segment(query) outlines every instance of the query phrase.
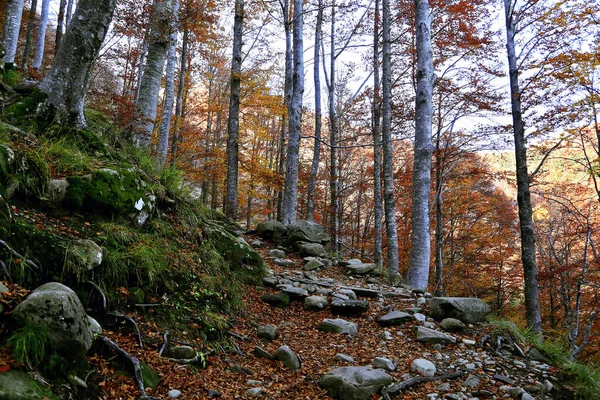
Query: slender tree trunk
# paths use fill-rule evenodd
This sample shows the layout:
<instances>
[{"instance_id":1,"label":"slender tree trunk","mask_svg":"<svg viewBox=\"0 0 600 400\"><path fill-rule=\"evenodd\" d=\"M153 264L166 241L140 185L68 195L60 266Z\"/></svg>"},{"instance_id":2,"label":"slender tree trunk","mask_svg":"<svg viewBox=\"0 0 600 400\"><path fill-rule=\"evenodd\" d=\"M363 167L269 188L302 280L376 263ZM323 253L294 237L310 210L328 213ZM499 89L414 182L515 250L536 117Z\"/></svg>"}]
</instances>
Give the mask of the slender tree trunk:
<instances>
[{"instance_id":1,"label":"slender tree trunk","mask_svg":"<svg viewBox=\"0 0 600 400\"><path fill-rule=\"evenodd\" d=\"M284 224L289 224L296 221L297 189L299 164L299 151L302 117L302 100L304 89L303 28L303 0L294 0L293 7L293 66L292 95L288 111L289 119L289 137L287 151L287 160L282 209L283 221Z\"/></svg>"},{"instance_id":2,"label":"slender tree trunk","mask_svg":"<svg viewBox=\"0 0 600 400\"><path fill-rule=\"evenodd\" d=\"M137 105L138 103L141 87L142 80L146 59L148 48L148 41L147 36L143 40L141 53L139 59L136 88L134 99L134 104Z\"/></svg>"},{"instance_id":3,"label":"slender tree trunk","mask_svg":"<svg viewBox=\"0 0 600 400\"><path fill-rule=\"evenodd\" d=\"M86 126L83 114L84 96L91 73L114 12L116 0L81 0L75 14L70 28L63 38L63 43L58 52L49 71L40 85L40 90L48 95L46 102L50 109L62 117L75 124L78 129Z\"/></svg>"},{"instance_id":4,"label":"slender tree trunk","mask_svg":"<svg viewBox=\"0 0 600 400\"><path fill-rule=\"evenodd\" d=\"M306 219L312 221L314 217L314 200L316 181L320 160L322 120L321 99L320 64L320 44L322 31L323 9L322 0L318 0L318 4L317 19L316 23L313 67L315 94L315 136L313 154L313 158L311 167L307 192L307 206Z\"/></svg>"},{"instance_id":5,"label":"slender tree trunk","mask_svg":"<svg viewBox=\"0 0 600 400\"><path fill-rule=\"evenodd\" d=\"M69 0L67 1L66 18L66 28L68 29L69 24L70 24L73 11L74 3L75 5L76 0Z\"/></svg>"},{"instance_id":6,"label":"slender tree trunk","mask_svg":"<svg viewBox=\"0 0 600 400\"><path fill-rule=\"evenodd\" d=\"M179 0L174 0L172 6L171 35L169 47L167 55L167 61L165 77L165 88L164 101L159 132L159 140L157 148L157 160L160 166L164 166L167 158L167 154L169 146L169 137L175 93L175 69L177 58L177 48L178 28L177 30L179 7Z\"/></svg>"},{"instance_id":7,"label":"slender tree trunk","mask_svg":"<svg viewBox=\"0 0 600 400\"><path fill-rule=\"evenodd\" d=\"M8 0L6 8L6 13L4 22L3 37L3 44L5 52L3 59L4 64L10 67L14 64L16 54L24 4L23 0ZM35 13L34 11L33 17L35 17Z\"/></svg>"},{"instance_id":8,"label":"slender tree trunk","mask_svg":"<svg viewBox=\"0 0 600 400\"><path fill-rule=\"evenodd\" d=\"M26 41L23 54L23 57L21 61L21 70L25 70L27 68L31 54L31 48L33 40L33 35L35 24L37 4L37 0L31 0L31 6L29 12L29 16L28 20L26 36ZM7 26L5 23L5 28Z\"/></svg>"},{"instance_id":9,"label":"slender tree trunk","mask_svg":"<svg viewBox=\"0 0 600 400\"><path fill-rule=\"evenodd\" d=\"M328 84L329 118L330 128L330 209L331 243L331 249L333 253L339 253L339 233L340 229L339 210L339 175L337 143L338 137L338 123L335 106L335 88L336 84L335 65L336 60L335 53L335 1L332 1L331 7L332 11L331 19L330 42L330 70Z\"/></svg>"},{"instance_id":10,"label":"slender tree trunk","mask_svg":"<svg viewBox=\"0 0 600 400\"><path fill-rule=\"evenodd\" d=\"M180 127L183 118L182 105L187 70L186 70L188 54L188 48L189 32L188 27L184 29L183 37L181 57L179 80L175 109L175 120L173 136L171 148L171 163L174 164L177 154Z\"/></svg>"},{"instance_id":11,"label":"slender tree trunk","mask_svg":"<svg viewBox=\"0 0 600 400\"><path fill-rule=\"evenodd\" d=\"M34 57L32 67L37 70L41 67L43 60L45 48L45 37L48 23L48 19L50 0L42 0L42 8L38 27L36 41Z\"/></svg>"},{"instance_id":12,"label":"slender tree trunk","mask_svg":"<svg viewBox=\"0 0 600 400\"><path fill-rule=\"evenodd\" d=\"M433 58L431 48L431 26L430 9L428 0L415 0L416 35L417 67L416 77L417 83L415 105L415 132L413 182L412 207L412 224L411 249L408 273L408 284L415 289L427 290L428 285L430 262L430 247L429 204L431 181L431 163L433 147L431 142L433 106L432 101L432 90L435 77L433 69Z\"/></svg>"},{"instance_id":13,"label":"slender tree trunk","mask_svg":"<svg viewBox=\"0 0 600 400\"><path fill-rule=\"evenodd\" d=\"M524 272L524 289L526 312L526 318L528 326L534 333L541 334L542 330L537 275L535 240L533 226L529 176L527 168L527 152L524 134L525 128L521 108L521 96L518 78L519 73L517 65L517 60L515 44L515 38L516 30L514 18L514 11L510 0L504 0L507 38L507 50L509 69L513 125L515 145L517 192L517 198L521 239L521 255Z\"/></svg>"},{"instance_id":14,"label":"slender tree trunk","mask_svg":"<svg viewBox=\"0 0 600 400\"><path fill-rule=\"evenodd\" d=\"M235 5L234 35L233 46L231 74L231 87L228 124L227 155L226 203L225 206L225 214L235 220L237 216L238 208L238 146L239 124L240 95L241 77L242 49L242 38L244 11L244 0L236 0Z\"/></svg>"},{"instance_id":15,"label":"slender tree trunk","mask_svg":"<svg viewBox=\"0 0 600 400\"><path fill-rule=\"evenodd\" d=\"M373 106L373 119L372 126L374 159L373 164L374 183L373 188L374 196L373 200L374 204L374 260L376 265L383 266L382 243L382 230L383 208L381 173L381 91L380 76L379 53L379 31L380 19L379 8L380 0L375 0L373 58L374 91Z\"/></svg>"},{"instance_id":16,"label":"slender tree trunk","mask_svg":"<svg viewBox=\"0 0 600 400\"><path fill-rule=\"evenodd\" d=\"M61 41L64 34L63 28L65 17L66 0L60 0L59 7L59 11L57 19L56 33L55 40L55 55L58 50Z\"/></svg>"},{"instance_id":17,"label":"slender tree trunk","mask_svg":"<svg viewBox=\"0 0 600 400\"><path fill-rule=\"evenodd\" d=\"M391 281L397 280L398 272L398 245L395 210L395 197L393 167L393 148L391 138L391 88L392 84L391 75L391 13L389 0L383 0L383 42L382 87L383 91L382 106L383 110L382 131L383 153L384 191L385 213L386 232L388 244L387 249L387 266L386 266L388 277Z\"/></svg>"},{"instance_id":18,"label":"slender tree trunk","mask_svg":"<svg viewBox=\"0 0 600 400\"><path fill-rule=\"evenodd\" d=\"M436 221L435 230L435 294L439 296L444 295L445 290L443 284L443 273L444 269L443 254L443 186L442 159L440 145L440 141L441 129L438 129L438 134L436 142L436 165L435 169L436 175L436 187L435 210Z\"/></svg>"}]
</instances>

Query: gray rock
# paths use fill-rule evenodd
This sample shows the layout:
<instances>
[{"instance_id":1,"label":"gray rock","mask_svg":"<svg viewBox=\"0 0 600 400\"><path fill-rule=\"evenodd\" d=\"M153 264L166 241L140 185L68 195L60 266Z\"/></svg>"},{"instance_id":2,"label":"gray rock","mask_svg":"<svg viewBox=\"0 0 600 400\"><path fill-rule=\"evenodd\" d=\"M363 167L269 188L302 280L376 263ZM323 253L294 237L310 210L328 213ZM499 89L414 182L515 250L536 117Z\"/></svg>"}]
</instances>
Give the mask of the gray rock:
<instances>
[{"instance_id":1,"label":"gray rock","mask_svg":"<svg viewBox=\"0 0 600 400\"><path fill-rule=\"evenodd\" d=\"M480 383L480 379L476 376L469 374L467 378L463 383L464 386L469 388L473 388L477 387Z\"/></svg>"},{"instance_id":2,"label":"gray rock","mask_svg":"<svg viewBox=\"0 0 600 400\"><path fill-rule=\"evenodd\" d=\"M321 257L327 255L324 246L320 243L313 243L297 242L296 246L300 255L303 256L308 256Z\"/></svg>"},{"instance_id":3,"label":"gray rock","mask_svg":"<svg viewBox=\"0 0 600 400\"><path fill-rule=\"evenodd\" d=\"M331 311L334 315L357 316L362 314L368 310L369 304L367 301L361 300L340 300L335 298L332 302L330 307Z\"/></svg>"},{"instance_id":4,"label":"gray rock","mask_svg":"<svg viewBox=\"0 0 600 400\"><path fill-rule=\"evenodd\" d=\"M350 259L339 263L342 264L340 265L344 266L352 264L362 264L362 261L360 259L354 258L355 259Z\"/></svg>"},{"instance_id":5,"label":"gray rock","mask_svg":"<svg viewBox=\"0 0 600 400\"><path fill-rule=\"evenodd\" d=\"M45 191L43 196L43 200L47 201L51 205L57 206L65 199L68 188L70 186L69 182L65 179L52 179L47 182Z\"/></svg>"},{"instance_id":6,"label":"gray rock","mask_svg":"<svg viewBox=\"0 0 600 400\"><path fill-rule=\"evenodd\" d=\"M359 264L350 264L344 267L347 274L352 275L364 275L368 274L376 269L376 264L372 263L363 263Z\"/></svg>"},{"instance_id":7,"label":"gray rock","mask_svg":"<svg viewBox=\"0 0 600 400\"><path fill-rule=\"evenodd\" d=\"M332 290L327 288L320 288L314 293L317 295L324 296L328 296L332 294Z\"/></svg>"},{"instance_id":8,"label":"gray rock","mask_svg":"<svg viewBox=\"0 0 600 400\"><path fill-rule=\"evenodd\" d=\"M270 257L274 257L278 259L285 259L286 255L286 254L283 250L277 249L272 249L270 250L269 250L268 254Z\"/></svg>"},{"instance_id":9,"label":"gray rock","mask_svg":"<svg viewBox=\"0 0 600 400\"><path fill-rule=\"evenodd\" d=\"M168 392L168 397L171 399L177 399L181 397L182 396L182 392L178 390L174 389L173 389Z\"/></svg>"},{"instance_id":10,"label":"gray rock","mask_svg":"<svg viewBox=\"0 0 600 400\"><path fill-rule=\"evenodd\" d=\"M318 280L318 276L316 271L312 270L308 271L306 271L305 270L304 275L307 279L314 280ZM319 288L315 289L318 290L318 289Z\"/></svg>"},{"instance_id":11,"label":"gray rock","mask_svg":"<svg viewBox=\"0 0 600 400\"><path fill-rule=\"evenodd\" d=\"M286 267L295 266L296 262L290 259L280 258L276 258L273 262L278 265Z\"/></svg>"},{"instance_id":12,"label":"gray rock","mask_svg":"<svg viewBox=\"0 0 600 400\"><path fill-rule=\"evenodd\" d=\"M262 301L266 302L266 303L279 308L285 308L289 306L290 302L290 297L285 293L281 292L276 294L265 294L261 296Z\"/></svg>"},{"instance_id":13,"label":"gray rock","mask_svg":"<svg viewBox=\"0 0 600 400\"><path fill-rule=\"evenodd\" d=\"M21 323L44 327L60 353L68 358L81 358L91 346L93 338L93 334L88 317L76 293L66 286L56 282L52 282L43 285L34 290L28 297L15 308L12 315Z\"/></svg>"},{"instance_id":14,"label":"gray rock","mask_svg":"<svg viewBox=\"0 0 600 400\"><path fill-rule=\"evenodd\" d=\"M309 294L307 290L302 288L289 285L280 285L279 287L281 291L288 295L291 301L304 301L304 300Z\"/></svg>"},{"instance_id":15,"label":"gray rock","mask_svg":"<svg viewBox=\"0 0 600 400\"><path fill-rule=\"evenodd\" d=\"M268 325L263 325L258 327L257 329L257 333L258 337L268 339L266 340L272 341L276 339L278 335L278 328L276 325L270 324L266 324Z\"/></svg>"},{"instance_id":16,"label":"gray rock","mask_svg":"<svg viewBox=\"0 0 600 400\"><path fill-rule=\"evenodd\" d=\"M452 344L456 343L456 338L448 334L424 327L419 326L415 328L416 336L416 340L420 342L433 344L437 343L444 344Z\"/></svg>"},{"instance_id":17,"label":"gray rock","mask_svg":"<svg viewBox=\"0 0 600 400\"><path fill-rule=\"evenodd\" d=\"M396 370L396 367L393 361L390 359L382 357L377 357L372 360L372 365L374 368L383 369L392 372Z\"/></svg>"},{"instance_id":18,"label":"gray rock","mask_svg":"<svg viewBox=\"0 0 600 400\"><path fill-rule=\"evenodd\" d=\"M419 322L425 322L426 320L426 316L424 314L420 313L415 313L414 315L413 313L411 317L415 320Z\"/></svg>"},{"instance_id":19,"label":"gray rock","mask_svg":"<svg viewBox=\"0 0 600 400\"><path fill-rule=\"evenodd\" d=\"M286 227L278 221L274 220L271 220L259 223L256 229L259 236L263 238L272 240L276 237L284 235L287 231Z\"/></svg>"},{"instance_id":20,"label":"gray rock","mask_svg":"<svg viewBox=\"0 0 600 400\"><path fill-rule=\"evenodd\" d=\"M416 306L418 307L422 307L427 303L427 299L424 297L419 297L418 299L417 297Z\"/></svg>"},{"instance_id":21,"label":"gray rock","mask_svg":"<svg viewBox=\"0 0 600 400\"><path fill-rule=\"evenodd\" d=\"M430 377L434 376L436 371L435 365L431 362L425 359L419 358L421 359L416 359L411 363L410 370L419 374L423 376Z\"/></svg>"},{"instance_id":22,"label":"gray rock","mask_svg":"<svg viewBox=\"0 0 600 400\"><path fill-rule=\"evenodd\" d=\"M538 349L536 347L532 347L527 353L527 355L530 359L551 365L552 361L544 354Z\"/></svg>"},{"instance_id":23,"label":"gray rock","mask_svg":"<svg viewBox=\"0 0 600 400\"><path fill-rule=\"evenodd\" d=\"M380 294L378 290L371 289L359 287L344 287L341 289L348 289L353 291L358 297L377 298Z\"/></svg>"},{"instance_id":24,"label":"gray rock","mask_svg":"<svg viewBox=\"0 0 600 400\"><path fill-rule=\"evenodd\" d=\"M260 248L264 246L264 243L262 241L258 240L255 239L250 242L250 245L255 248Z\"/></svg>"},{"instance_id":25,"label":"gray rock","mask_svg":"<svg viewBox=\"0 0 600 400\"><path fill-rule=\"evenodd\" d=\"M278 279L272 276L267 276L262 278L263 285L267 287L275 287L279 284Z\"/></svg>"},{"instance_id":26,"label":"gray rock","mask_svg":"<svg viewBox=\"0 0 600 400\"><path fill-rule=\"evenodd\" d=\"M487 316L491 313L491 308L484 302L480 299L476 298L446 297L436 297L438 298L433 298L429 301L430 307L430 315L437 320L441 320L447 318L453 318L461 320L462 322L472 324L484 321Z\"/></svg>"},{"instance_id":27,"label":"gray rock","mask_svg":"<svg viewBox=\"0 0 600 400\"><path fill-rule=\"evenodd\" d=\"M352 366L342 367L330 371L319 380L319 386L327 391L329 395L335 399L346 400L370 400L373 394L378 393L384 386L389 385L392 381L392 377L383 371L368 367Z\"/></svg>"},{"instance_id":28,"label":"gray rock","mask_svg":"<svg viewBox=\"0 0 600 400\"><path fill-rule=\"evenodd\" d=\"M89 271L97 267L102 263L103 255L102 248L93 241L88 239L81 239L70 244L66 251L65 264L70 271L77 276L82 276L84 272Z\"/></svg>"},{"instance_id":29,"label":"gray rock","mask_svg":"<svg viewBox=\"0 0 600 400\"><path fill-rule=\"evenodd\" d=\"M398 326L402 325L407 322L412 321L412 316L407 313L399 311L392 311L384 315L377 318L377 322L382 326Z\"/></svg>"},{"instance_id":30,"label":"gray rock","mask_svg":"<svg viewBox=\"0 0 600 400\"><path fill-rule=\"evenodd\" d=\"M297 370L301 368L301 364L300 360L296 354L287 346L280 346L274 354L275 359L280 361L288 368L293 370Z\"/></svg>"},{"instance_id":31,"label":"gray rock","mask_svg":"<svg viewBox=\"0 0 600 400\"><path fill-rule=\"evenodd\" d=\"M317 295L313 295L306 298L304 302L304 308L305 310L314 311L320 311L326 309L328 305L328 300L326 297Z\"/></svg>"},{"instance_id":32,"label":"gray rock","mask_svg":"<svg viewBox=\"0 0 600 400\"><path fill-rule=\"evenodd\" d=\"M247 396L250 397L258 397L263 395L264 393L264 389L260 387L255 387L247 390L246 391Z\"/></svg>"},{"instance_id":33,"label":"gray rock","mask_svg":"<svg viewBox=\"0 0 600 400\"><path fill-rule=\"evenodd\" d=\"M256 347L252 351L254 355L260 358L266 358L272 360L274 359L273 355L272 355L267 351L258 346L254 346Z\"/></svg>"},{"instance_id":34,"label":"gray rock","mask_svg":"<svg viewBox=\"0 0 600 400\"><path fill-rule=\"evenodd\" d=\"M315 259L313 259L309 261L301 268L306 271L311 271L316 270L320 268L324 267L324 264L321 262Z\"/></svg>"},{"instance_id":35,"label":"gray rock","mask_svg":"<svg viewBox=\"0 0 600 400\"><path fill-rule=\"evenodd\" d=\"M466 326L463 322L457 319L453 318L444 318L440 323L440 327L446 331L451 332L458 332L463 330L467 327Z\"/></svg>"},{"instance_id":36,"label":"gray rock","mask_svg":"<svg viewBox=\"0 0 600 400\"><path fill-rule=\"evenodd\" d=\"M14 370L10 370L0 374L0 399L5 400L37 400L45 398L49 400L60 400L48 389L43 387L24 372Z\"/></svg>"},{"instance_id":37,"label":"gray rock","mask_svg":"<svg viewBox=\"0 0 600 400\"><path fill-rule=\"evenodd\" d=\"M497 374L493 376L494 381L495 380L504 383L508 385L515 385L515 383L512 379L507 376L501 374Z\"/></svg>"},{"instance_id":38,"label":"gray rock","mask_svg":"<svg viewBox=\"0 0 600 400\"><path fill-rule=\"evenodd\" d=\"M186 345L176 346L169 349L165 354L166 357L170 358L187 360L192 359L197 356L195 349L191 347Z\"/></svg>"},{"instance_id":39,"label":"gray rock","mask_svg":"<svg viewBox=\"0 0 600 400\"><path fill-rule=\"evenodd\" d=\"M439 391L447 391L451 390L451 385L448 383L443 383L439 385L438 385L436 389Z\"/></svg>"},{"instance_id":40,"label":"gray rock","mask_svg":"<svg viewBox=\"0 0 600 400\"><path fill-rule=\"evenodd\" d=\"M303 220L300 220L286 226L287 232L284 238L280 238L279 241L290 245L300 242L320 243L328 241L329 239L323 227L315 222Z\"/></svg>"},{"instance_id":41,"label":"gray rock","mask_svg":"<svg viewBox=\"0 0 600 400\"><path fill-rule=\"evenodd\" d=\"M353 290L349 289L340 289L339 288L338 293L342 294L346 296L350 299L355 300L357 299L357 295L356 294Z\"/></svg>"},{"instance_id":42,"label":"gray rock","mask_svg":"<svg viewBox=\"0 0 600 400\"><path fill-rule=\"evenodd\" d=\"M89 326L90 324L90 329L92 333L93 337L94 337L101 334L102 332L103 331L101 326L98 322L98 321L93 318L89 316L88 315Z\"/></svg>"},{"instance_id":43,"label":"gray rock","mask_svg":"<svg viewBox=\"0 0 600 400\"><path fill-rule=\"evenodd\" d=\"M334 356L334 360L337 361L345 362L350 363L354 363L354 358L346 354L340 353L339 353Z\"/></svg>"},{"instance_id":44,"label":"gray rock","mask_svg":"<svg viewBox=\"0 0 600 400\"><path fill-rule=\"evenodd\" d=\"M526 392L522 394L521 399L522 400L535 400L535 398L528 393Z\"/></svg>"},{"instance_id":45,"label":"gray rock","mask_svg":"<svg viewBox=\"0 0 600 400\"><path fill-rule=\"evenodd\" d=\"M331 332L345 334L357 334L358 330L355 323L337 318L339 319L325 319L318 325L318 330L326 332Z\"/></svg>"}]
</instances>

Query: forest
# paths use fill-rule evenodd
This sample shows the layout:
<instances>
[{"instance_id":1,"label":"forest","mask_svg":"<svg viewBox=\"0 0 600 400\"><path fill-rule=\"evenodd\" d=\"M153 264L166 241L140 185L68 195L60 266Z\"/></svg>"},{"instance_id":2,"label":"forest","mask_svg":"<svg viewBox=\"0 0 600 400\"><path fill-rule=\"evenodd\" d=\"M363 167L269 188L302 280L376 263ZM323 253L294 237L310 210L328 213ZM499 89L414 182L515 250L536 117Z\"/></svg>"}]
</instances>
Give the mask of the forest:
<instances>
[{"instance_id":1,"label":"forest","mask_svg":"<svg viewBox=\"0 0 600 400\"><path fill-rule=\"evenodd\" d=\"M2 132L10 126L47 132L91 132L103 126L102 142L124 158L145 162L166 195L158 195L163 206L185 189L208 213L222 212L241 231L253 233L259 223L275 219L287 227L306 220L323 226L328 236L326 251L332 260L358 259L376 265L384 283L439 297L478 297L490 305L496 317L510 320L536 340L546 340L582 365L600 362L600 125L598 121L600 65L600 3L596 0L265 0L94 0L0 0L0 18L3 22L2 49ZM87 164L77 171L77 162L48 144L48 178L68 180L71 189L93 167L117 165L114 161L91 161L101 150L86 135ZM45 198L28 180L10 185L16 173L1 161L2 196L20 202L29 194ZM110 279L99 285L104 289L124 286ZM74 152L75 140L63 138L60 143ZM90 196L68 201L81 209ZM15 243L0 237L10 251ZM193 229L184 228L186 240Z\"/></svg>"}]
</instances>

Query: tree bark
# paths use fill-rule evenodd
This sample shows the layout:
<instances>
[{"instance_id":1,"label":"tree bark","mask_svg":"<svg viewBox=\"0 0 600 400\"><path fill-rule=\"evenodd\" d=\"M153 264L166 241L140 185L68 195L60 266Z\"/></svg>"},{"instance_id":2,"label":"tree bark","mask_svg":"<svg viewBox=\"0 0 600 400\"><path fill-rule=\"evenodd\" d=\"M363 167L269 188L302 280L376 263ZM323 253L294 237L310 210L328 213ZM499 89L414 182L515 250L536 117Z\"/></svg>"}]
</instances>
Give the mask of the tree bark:
<instances>
[{"instance_id":1,"label":"tree bark","mask_svg":"<svg viewBox=\"0 0 600 400\"><path fill-rule=\"evenodd\" d=\"M414 159L412 205L412 226L411 249L407 281L410 286L415 289L427 290L428 285L430 262L430 248L429 203L431 180L431 162L433 147L431 141L433 107L432 100L432 90L435 77L433 69L433 59L431 47L431 29L430 9L428 0L415 0L416 38L417 62L416 81Z\"/></svg>"},{"instance_id":2,"label":"tree bark","mask_svg":"<svg viewBox=\"0 0 600 400\"><path fill-rule=\"evenodd\" d=\"M335 89L336 81L335 68L336 64L335 43L335 1L332 1L331 8L330 52L330 67L328 85L329 117L330 131L330 212L331 240L331 249L333 253L339 253L339 232L340 228L339 209L339 175L337 143L338 139L338 120L335 107Z\"/></svg>"},{"instance_id":3,"label":"tree bark","mask_svg":"<svg viewBox=\"0 0 600 400\"><path fill-rule=\"evenodd\" d=\"M383 266L382 243L382 230L383 208L381 173L381 89L380 76L379 53L379 33L380 17L379 8L380 0L375 0L374 28L373 35L373 65L374 87L372 132L373 138L373 176L374 182L373 186L374 220L373 226L374 232L374 260L376 265Z\"/></svg>"},{"instance_id":4,"label":"tree bark","mask_svg":"<svg viewBox=\"0 0 600 400\"><path fill-rule=\"evenodd\" d=\"M45 45L45 38L48 22L49 6L50 0L42 0L42 8L38 27L36 41L34 57L32 68L37 70L41 67L44 55Z\"/></svg>"},{"instance_id":5,"label":"tree bark","mask_svg":"<svg viewBox=\"0 0 600 400\"><path fill-rule=\"evenodd\" d=\"M77 0L67 0L66 16L65 16L66 23L65 25L67 30L69 25L70 24L73 11L73 7L76 1Z\"/></svg>"},{"instance_id":6,"label":"tree bark","mask_svg":"<svg viewBox=\"0 0 600 400\"><path fill-rule=\"evenodd\" d=\"M64 117L81 129L86 126L83 114L84 97L94 64L112 18L115 7L116 0L81 0L73 18L70 28L63 38L63 43L58 52L49 71L40 85L40 90L48 95L45 103L57 114Z\"/></svg>"},{"instance_id":7,"label":"tree bark","mask_svg":"<svg viewBox=\"0 0 600 400\"><path fill-rule=\"evenodd\" d=\"M383 43L382 50L383 54L382 75L382 87L383 91L382 106L383 110L382 131L383 153L384 191L385 213L385 219L387 239L387 263L386 268L388 277L391 281L397 279L398 273L398 245L395 210L395 198L393 168L393 151L391 139L391 88L392 84L391 75L391 13L389 0L383 0Z\"/></svg>"},{"instance_id":8,"label":"tree bark","mask_svg":"<svg viewBox=\"0 0 600 400\"><path fill-rule=\"evenodd\" d=\"M167 57L167 61L165 77L165 90L163 107L159 132L159 140L157 148L157 161L161 167L165 165L169 146L169 137L175 92L175 67L177 59L177 45L178 31L177 26L178 22L179 0L174 0L172 6L171 33L170 42Z\"/></svg>"},{"instance_id":9,"label":"tree bark","mask_svg":"<svg viewBox=\"0 0 600 400\"><path fill-rule=\"evenodd\" d=\"M304 89L303 26L303 0L294 0L293 7L293 63L292 94L288 110L289 120L289 137L287 151L287 160L282 209L283 224L289 224L296 221L297 188L299 164L299 149L302 118L302 100Z\"/></svg>"},{"instance_id":10,"label":"tree bark","mask_svg":"<svg viewBox=\"0 0 600 400\"><path fill-rule=\"evenodd\" d=\"M183 94L184 92L187 68L189 31L186 27L184 30L182 46L179 80L175 109L175 121L174 130L171 148L171 163L174 163L177 155L180 126L183 118L182 107Z\"/></svg>"},{"instance_id":11,"label":"tree bark","mask_svg":"<svg viewBox=\"0 0 600 400\"><path fill-rule=\"evenodd\" d=\"M66 0L60 0L59 7L59 11L57 19L56 33L55 40L55 55L60 45L60 43L64 34L63 28L65 17Z\"/></svg>"},{"instance_id":12,"label":"tree bark","mask_svg":"<svg viewBox=\"0 0 600 400\"><path fill-rule=\"evenodd\" d=\"M31 48L33 40L33 33L35 25L35 21L37 5L37 0L32 0L29 15L27 27L26 37L26 41L24 49L23 56L21 62L21 70L25 70L27 68L29 60L31 53Z\"/></svg>"},{"instance_id":13,"label":"tree bark","mask_svg":"<svg viewBox=\"0 0 600 400\"><path fill-rule=\"evenodd\" d=\"M231 218L236 220L238 209L238 147L239 125L240 94L241 78L242 48L242 40L244 9L244 0L236 0L235 7L234 33L232 58L230 99L228 125L227 130L228 134L227 143L227 162L226 195L225 214Z\"/></svg>"},{"instance_id":14,"label":"tree bark","mask_svg":"<svg viewBox=\"0 0 600 400\"><path fill-rule=\"evenodd\" d=\"M322 0L318 0L318 5L317 18L316 22L314 52L313 67L315 94L315 136L313 152L313 158L310 173L307 191L307 206L306 219L312 221L314 218L314 198L316 182L316 178L318 171L320 159L322 118L321 99L320 64L320 46L322 30L323 10Z\"/></svg>"},{"instance_id":15,"label":"tree bark","mask_svg":"<svg viewBox=\"0 0 600 400\"><path fill-rule=\"evenodd\" d=\"M145 65L146 56L148 49L148 40L146 35L142 43L142 48L140 53L137 77L136 87L134 99L134 104L138 105L139 96L141 88L141 84Z\"/></svg>"},{"instance_id":16,"label":"tree bark","mask_svg":"<svg viewBox=\"0 0 600 400\"><path fill-rule=\"evenodd\" d=\"M3 37L3 44L5 52L3 59L3 62L11 67L14 62L16 55L24 2L21 0L8 0L6 8L6 13L4 22ZM35 10L33 14L32 19L35 15Z\"/></svg>"},{"instance_id":17,"label":"tree bark","mask_svg":"<svg viewBox=\"0 0 600 400\"><path fill-rule=\"evenodd\" d=\"M519 72L517 65L517 59L515 43L516 28L514 18L515 11L510 0L504 0L507 41L507 54L508 58L513 126L515 145L517 192L517 198L521 239L521 255L524 272L524 289L527 325L534 333L538 334L542 332L537 274L535 240L533 226L529 176L527 166L527 153L525 137L525 130L521 107L521 96L518 78Z\"/></svg>"},{"instance_id":18,"label":"tree bark","mask_svg":"<svg viewBox=\"0 0 600 400\"><path fill-rule=\"evenodd\" d=\"M151 19L151 26L148 38L148 47L147 58L142 75L138 100L136 106L136 111L138 118L137 126L135 128L134 143L141 148L148 149L150 144L152 133L154 128L157 110L158 99L167 52L170 41L169 23L170 19L170 12L172 0L163 0L155 3Z\"/></svg>"}]
</instances>

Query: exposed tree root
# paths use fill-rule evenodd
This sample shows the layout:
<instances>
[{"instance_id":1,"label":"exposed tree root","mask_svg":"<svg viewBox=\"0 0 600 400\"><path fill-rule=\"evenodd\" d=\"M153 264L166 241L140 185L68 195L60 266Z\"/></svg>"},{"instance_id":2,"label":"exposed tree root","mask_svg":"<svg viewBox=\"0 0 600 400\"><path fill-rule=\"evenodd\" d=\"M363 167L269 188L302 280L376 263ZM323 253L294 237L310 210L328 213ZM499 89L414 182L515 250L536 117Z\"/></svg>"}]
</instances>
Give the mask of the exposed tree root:
<instances>
[{"instance_id":1,"label":"exposed tree root","mask_svg":"<svg viewBox=\"0 0 600 400\"><path fill-rule=\"evenodd\" d=\"M4 247L14 256L18 258L23 260L28 266L32 267L35 271L39 271L41 270L39 266L37 265L32 261L23 256L11 248L4 240L0 240L0 245Z\"/></svg>"},{"instance_id":2,"label":"exposed tree root","mask_svg":"<svg viewBox=\"0 0 600 400\"><path fill-rule=\"evenodd\" d=\"M167 347L169 342L168 338L169 332L167 331L169 330L165 331L163 338L163 342L158 352L160 356L162 356Z\"/></svg>"},{"instance_id":3,"label":"exposed tree root","mask_svg":"<svg viewBox=\"0 0 600 400\"><path fill-rule=\"evenodd\" d=\"M464 375L464 372L457 372L448 374L430 377L416 377L410 378L402 382L395 384L390 385L382 389L382 395L383 399L387 400L391 400L391 397L396 396L402 391L414 386L433 381L444 380L452 380L457 379Z\"/></svg>"},{"instance_id":4,"label":"exposed tree root","mask_svg":"<svg viewBox=\"0 0 600 400\"><path fill-rule=\"evenodd\" d=\"M141 332L137 324L133 318L123 314L115 312L110 312L106 314L113 317L114 317L118 319L122 319L130 323L134 328L138 341L140 348L143 348L143 345Z\"/></svg>"},{"instance_id":5,"label":"exposed tree root","mask_svg":"<svg viewBox=\"0 0 600 400\"><path fill-rule=\"evenodd\" d=\"M0 266L2 269L9 283L13 283L11 276L5 263L1 260L0 261Z\"/></svg>"},{"instance_id":6,"label":"exposed tree root","mask_svg":"<svg viewBox=\"0 0 600 400\"><path fill-rule=\"evenodd\" d=\"M92 286L93 289L100 295L102 303L101 304L101 310L99 310L101 314L105 314L107 309L107 299L101 288L93 282L91 281L89 281L85 282ZM88 306L91 298L92 292L90 292L90 295L88 299Z\"/></svg>"}]
</instances>

